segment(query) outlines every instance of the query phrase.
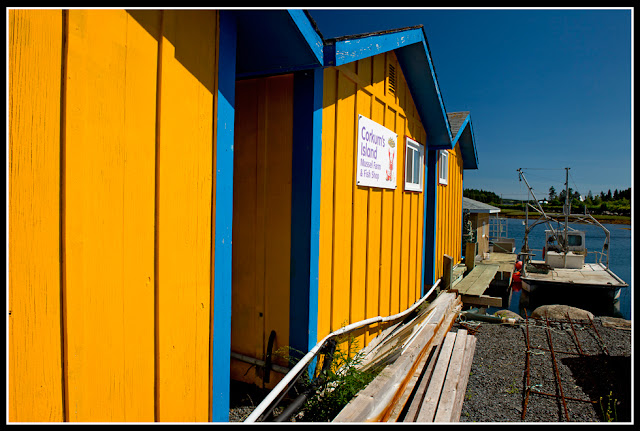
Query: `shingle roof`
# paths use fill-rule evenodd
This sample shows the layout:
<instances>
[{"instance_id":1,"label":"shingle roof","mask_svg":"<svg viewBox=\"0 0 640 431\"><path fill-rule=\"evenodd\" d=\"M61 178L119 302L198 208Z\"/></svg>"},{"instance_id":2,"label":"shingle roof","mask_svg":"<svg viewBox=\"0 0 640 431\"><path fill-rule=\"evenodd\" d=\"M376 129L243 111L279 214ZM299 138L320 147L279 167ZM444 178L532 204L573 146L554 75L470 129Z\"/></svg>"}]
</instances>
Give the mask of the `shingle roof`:
<instances>
[{"instance_id":1,"label":"shingle roof","mask_svg":"<svg viewBox=\"0 0 640 431\"><path fill-rule=\"evenodd\" d=\"M462 151L463 161L463 169L478 169L478 161L475 142L473 134L473 130L469 111L462 111L447 113L447 119L452 136L452 147L459 144Z\"/></svg>"},{"instance_id":2,"label":"shingle roof","mask_svg":"<svg viewBox=\"0 0 640 431\"><path fill-rule=\"evenodd\" d=\"M464 122L467 117L470 113L469 111L463 111L459 112L455 112L447 113L447 117L449 122L452 135L455 138L460 128Z\"/></svg>"}]
</instances>

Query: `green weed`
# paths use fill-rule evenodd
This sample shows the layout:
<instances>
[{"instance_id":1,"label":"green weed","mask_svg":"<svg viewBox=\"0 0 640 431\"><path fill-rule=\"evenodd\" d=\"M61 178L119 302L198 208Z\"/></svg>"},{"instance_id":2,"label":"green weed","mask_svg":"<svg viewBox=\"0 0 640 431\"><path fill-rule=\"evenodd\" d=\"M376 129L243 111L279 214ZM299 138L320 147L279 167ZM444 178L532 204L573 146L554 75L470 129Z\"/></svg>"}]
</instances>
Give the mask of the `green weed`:
<instances>
[{"instance_id":1,"label":"green weed","mask_svg":"<svg viewBox=\"0 0 640 431\"><path fill-rule=\"evenodd\" d=\"M607 422L617 422L617 417L616 406L617 400L612 397L612 391L610 391L608 397L607 395L607 400L603 406L603 397L600 397L600 401L599 403L603 419Z\"/></svg>"},{"instance_id":2,"label":"green weed","mask_svg":"<svg viewBox=\"0 0 640 431\"><path fill-rule=\"evenodd\" d=\"M343 345L348 345L347 352L337 347L333 356L331 367L322 375L323 383L309 399L297 417L306 422L327 422L332 420L357 393L368 385L375 377L379 370L369 370L363 371L359 370L359 366L362 362L363 357L358 351L356 340L351 339L349 343L338 342L338 346Z\"/></svg>"},{"instance_id":3,"label":"green weed","mask_svg":"<svg viewBox=\"0 0 640 431\"><path fill-rule=\"evenodd\" d=\"M511 383L511 384L506 391L507 393L511 394L515 394L519 392L519 389L515 380Z\"/></svg>"}]
</instances>

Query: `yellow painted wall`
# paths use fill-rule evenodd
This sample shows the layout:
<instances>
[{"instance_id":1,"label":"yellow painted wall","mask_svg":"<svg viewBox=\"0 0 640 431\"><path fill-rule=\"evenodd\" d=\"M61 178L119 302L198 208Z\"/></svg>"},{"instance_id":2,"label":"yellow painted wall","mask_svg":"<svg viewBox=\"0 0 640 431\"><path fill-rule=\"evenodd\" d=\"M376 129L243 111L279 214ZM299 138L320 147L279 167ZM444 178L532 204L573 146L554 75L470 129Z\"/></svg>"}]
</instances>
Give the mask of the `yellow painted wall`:
<instances>
[{"instance_id":1,"label":"yellow painted wall","mask_svg":"<svg viewBox=\"0 0 640 431\"><path fill-rule=\"evenodd\" d=\"M404 310L420 298L421 286L424 193L404 192L404 135L426 145L426 136L394 53L389 52L337 67L326 68L324 75L319 269L318 315L318 339L347 324L380 315L386 316ZM398 133L397 174L398 184L395 190L356 186L355 180L357 140L356 136L358 113ZM373 325L355 336L356 348L362 348L380 331L380 325ZM389 90L389 65L394 68L397 80L394 93Z\"/></svg>"},{"instance_id":2,"label":"yellow painted wall","mask_svg":"<svg viewBox=\"0 0 640 431\"><path fill-rule=\"evenodd\" d=\"M234 145L234 188L232 274L232 300L231 351L264 360L270 332L275 330L276 336L272 351L286 354L282 349L289 345L290 250L291 238L291 201L293 126L293 74L272 77L238 81L236 85L236 123ZM231 360L231 378L262 386L262 370L245 362ZM272 387L279 380L273 371L265 387ZM273 354L273 362L287 365L287 361Z\"/></svg>"},{"instance_id":3,"label":"yellow painted wall","mask_svg":"<svg viewBox=\"0 0 640 431\"><path fill-rule=\"evenodd\" d=\"M210 347L212 308L212 210L214 179L214 130L217 59L217 11L141 11L101 10L39 11L10 11L10 130L9 141L10 189L10 364L9 369L10 421L207 421L210 415Z\"/></svg>"},{"instance_id":4,"label":"yellow painted wall","mask_svg":"<svg viewBox=\"0 0 640 431\"><path fill-rule=\"evenodd\" d=\"M61 10L26 11L10 10L9 15L9 81L8 107L9 131L8 173L9 185L9 268L8 340L9 382L8 417L10 421L62 421L64 416L62 373L61 295L60 238L60 101L63 21Z\"/></svg>"},{"instance_id":5,"label":"yellow painted wall","mask_svg":"<svg viewBox=\"0 0 640 431\"><path fill-rule=\"evenodd\" d=\"M437 220L436 243L435 280L443 276L443 255L452 256L454 265L461 261L462 224L463 212L462 204L463 184L463 162L460 145L456 144L455 148L448 150L448 185L438 184L437 189ZM438 160L438 173L440 162Z\"/></svg>"}]
</instances>

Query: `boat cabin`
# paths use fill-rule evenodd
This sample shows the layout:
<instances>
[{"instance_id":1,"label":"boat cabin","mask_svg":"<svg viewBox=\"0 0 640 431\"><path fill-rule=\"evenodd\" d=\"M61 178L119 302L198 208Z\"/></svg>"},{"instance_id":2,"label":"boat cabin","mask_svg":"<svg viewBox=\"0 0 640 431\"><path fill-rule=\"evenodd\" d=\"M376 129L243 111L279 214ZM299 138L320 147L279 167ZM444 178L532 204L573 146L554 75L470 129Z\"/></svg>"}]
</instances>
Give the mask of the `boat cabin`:
<instances>
[{"instance_id":1,"label":"boat cabin","mask_svg":"<svg viewBox=\"0 0 640 431\"><path fill-rule=\"evenodd\" d=\"M585 232L575 230L567 232L567 253L562 252L562 249L558 242L557 236L564 237L564 230L556 232L549 230L545 230L545 245L543 251L543 255L546 264L553 268L567 268L580 269L584 266L585 256L587 251L585 247Z\"/></svg>"}]
</instances>

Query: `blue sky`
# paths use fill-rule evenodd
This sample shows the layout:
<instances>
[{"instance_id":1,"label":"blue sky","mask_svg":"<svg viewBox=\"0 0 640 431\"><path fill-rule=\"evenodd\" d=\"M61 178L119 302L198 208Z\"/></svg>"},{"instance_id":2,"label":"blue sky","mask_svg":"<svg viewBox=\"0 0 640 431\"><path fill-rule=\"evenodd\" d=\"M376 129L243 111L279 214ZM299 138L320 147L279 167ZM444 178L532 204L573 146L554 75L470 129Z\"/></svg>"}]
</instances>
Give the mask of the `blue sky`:
<instances>
[{"instance_id":1,"label":"blue sky","mask_svg":"<svg viewBox=\"0 0 640 431\"><path fill-rule=\"evenodd\" d=\"M492 191L506 198L527 199L527 189L518 179L517 168L527 168L525 174L538 198L547 196L550 185L559 190L564 189L565 167L570 167L569 186L583 194L627 189L632 183L632 9L377 9L333 10L311 8L310 12L324 38L419 25L424 26L447 112L470 111L479 159L479 169L465 171L464 187Z\"/></svg>"}]
</instances>

